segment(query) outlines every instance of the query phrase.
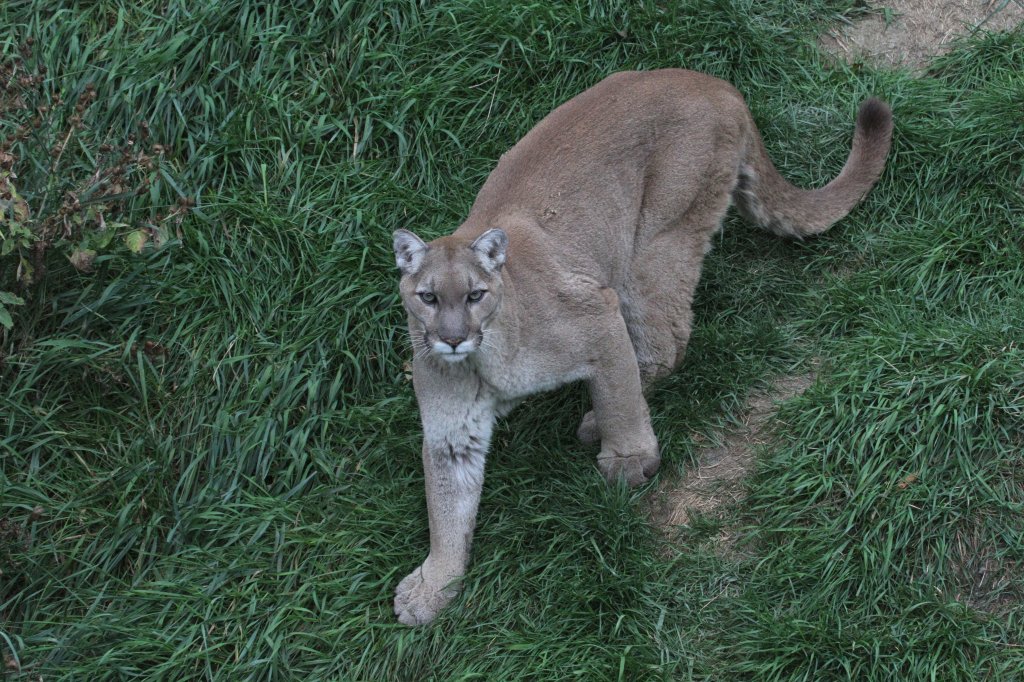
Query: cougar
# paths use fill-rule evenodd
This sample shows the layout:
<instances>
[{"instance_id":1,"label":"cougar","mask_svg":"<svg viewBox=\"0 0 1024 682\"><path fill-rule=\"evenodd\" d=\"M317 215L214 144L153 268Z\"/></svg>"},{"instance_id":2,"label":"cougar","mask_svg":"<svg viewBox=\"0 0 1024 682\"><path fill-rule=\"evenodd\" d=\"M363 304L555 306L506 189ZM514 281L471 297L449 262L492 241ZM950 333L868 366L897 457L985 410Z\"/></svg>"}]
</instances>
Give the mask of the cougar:
<instances>
[{"instance_id":1,"label":"cougar","mask_svg":"<svg viewBox=\"0 0 1024 682\"><path fill-rule=\"evenodd\" d=\"M890 107L876 98L865 99L858 110L851 151L839 175L821 189L804 190L787 183L774 168L741 94L724 81L687 70L616 73L555 109L503 156L478 194L465 222L449 235L427 243L408 230L397 230L392 239L413 348L413 381L423 429L422 453L431 544L426 560L398 585L393 609L402 624L428 624L456 595L467 566L493 424L524 397L582 379L589 389L591 408L577 430L581 441L601 444L596 464L605 478L634 486L649 480L661 459L644 395L647 387L679 366L691 331L691 303L705 256L732 202L746 219L776 234L796 238L822 233L848 213L880 177L889 149L893 125Z\"/></svg>"}]
</instances>

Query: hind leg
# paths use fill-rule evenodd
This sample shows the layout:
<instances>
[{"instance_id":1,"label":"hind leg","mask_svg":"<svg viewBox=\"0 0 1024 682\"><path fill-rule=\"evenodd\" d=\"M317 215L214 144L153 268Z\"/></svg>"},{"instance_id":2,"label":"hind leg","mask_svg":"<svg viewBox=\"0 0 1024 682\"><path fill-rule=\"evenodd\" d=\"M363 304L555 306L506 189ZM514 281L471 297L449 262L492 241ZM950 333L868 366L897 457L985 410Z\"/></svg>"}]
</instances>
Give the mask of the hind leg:
<instances>
[{"instance_id":1,"label":"hind leg","mask_svg":"<svg viewBox=\"0 0 1024 682\"><path fill-rule=\"evenodd\" d=\"M645 391L657 380L668 375L682 363L692 327L692 300L699 280L706 239L695 239L693 234L680 231L663 234L635 256L624 315L638 360L643 385Z\"/></svg>"},{"instance_id":2,"label":"hind leg","mask_svg":"<svg viewBox=\"0 0 1024 682\"><path fill-rule=\"evenodd\" d=\"M644 190L642 215L636 229L634 253L625 282L617 289L624 318L639 366L642 387L645 392L654 381L667 375L681 363L690 334L692 320L691 303L700 275L703 258L710 249L712 238L720 229L736 183L740 156L740 127L729 128L726 122L695 116L685 130L666 133L661 150L650 161L650 181ZM591 411L583 419L577 435L585 442L597 442L603 426ZM689 150L694 138L702 135L715 138L720 147L715 154L695 157Z\"/></svg>"},{"instance_id":3,"label":"hind leg","mask_svg":"<svg viewBox=\"0 0 1024 682\"><path fill-rule=\"evenodd\" d=\"M691 304L700 274L702 259L711 236L720 224L716 220L712 227L702 230L675 230L661 234L635 256L630 280L621 299L623 314L639 367L642 387L645 394L652 383L668 375L681 364L692 328ZM576 434L583 443L596 443L602 435L594 412L590 411L584 417Z\"/></svg>"}]
</instances>

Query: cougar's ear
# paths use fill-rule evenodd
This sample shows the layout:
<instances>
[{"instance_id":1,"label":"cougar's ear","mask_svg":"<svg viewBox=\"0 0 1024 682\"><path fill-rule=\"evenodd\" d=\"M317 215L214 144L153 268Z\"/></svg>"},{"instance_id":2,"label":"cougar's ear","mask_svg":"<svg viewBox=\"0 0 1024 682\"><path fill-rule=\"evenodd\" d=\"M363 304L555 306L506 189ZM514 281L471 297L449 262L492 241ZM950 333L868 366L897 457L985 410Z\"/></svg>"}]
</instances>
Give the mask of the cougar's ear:
<instances>
[{"instance_id":1,"label":"cougar's ear","mask_svg":"<svg viewBox=\"0 0 1024 682\"><path fill-rule=\"evenodd\" d=\"M408 275L414 274L419 270L428 247L420 238L411 232L400 228L393 233L393 246L397 265L403 274Z\"/></svg>"},{"instance_id":2,"label":"cougar's ear","mask_svg":"<svg viewBox=\"0 0 1024 682\"><path fill-rule=\"evenodd\" d=\"M487 271L494 272L499 271L506 259L506 252L508 245L508 238L505 232L499 228L493 228L483 233L472 243L470 248L476 253L480 263Z\"/></svg>"}]
</instances>

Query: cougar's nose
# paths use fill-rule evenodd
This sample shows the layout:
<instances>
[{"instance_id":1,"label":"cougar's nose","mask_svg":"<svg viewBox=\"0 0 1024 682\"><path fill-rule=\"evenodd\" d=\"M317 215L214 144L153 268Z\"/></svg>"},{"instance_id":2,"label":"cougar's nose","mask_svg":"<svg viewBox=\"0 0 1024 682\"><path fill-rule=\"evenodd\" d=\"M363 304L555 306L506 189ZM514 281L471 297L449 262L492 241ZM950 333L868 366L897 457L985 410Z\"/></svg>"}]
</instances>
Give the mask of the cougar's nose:
<instances>
[{"instance_id":1,"label":"cougar's nose","mask_svg":"<svg viewBox=\"0 0 1024 682\"><path fill-rule=\"evenodd\" d=\"M454 351L457 348L459 344L465 341L465 337L444 337L440 337L442 342L446 343L451 346Z\"/></svg>"}]
</instances>

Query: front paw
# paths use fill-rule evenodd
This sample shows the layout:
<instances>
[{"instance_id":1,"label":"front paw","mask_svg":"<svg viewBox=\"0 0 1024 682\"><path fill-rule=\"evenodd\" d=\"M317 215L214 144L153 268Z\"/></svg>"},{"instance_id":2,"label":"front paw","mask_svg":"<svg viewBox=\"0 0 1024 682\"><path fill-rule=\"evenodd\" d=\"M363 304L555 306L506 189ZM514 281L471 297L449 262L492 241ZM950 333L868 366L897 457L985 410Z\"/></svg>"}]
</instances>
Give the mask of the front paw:
<instances>
[{"instance_id":1,"label":"front paw","mask_svg":"<svg viewBox=\"0 0 1024 682\"><path fill-rule=\"evenodd\" d=\"M649 447L628 454L624 454L605 448L598 456L598 467L608 482L613 484L622 479L628 486L633 487L646 482L655 474L660 464L660 457L656 443L653 448Z\"/></svg>"},{"instance_id":2,"label":"front paw","mask_svg":"<svg viewBox=\"0 0 1024 682\"><path fill-rule=\"evenodd\" d=\"M400 622L406 625L422 625L431 622L437 615L458 593L457 577L437 578L432 580L425 569L426 561L400 582L396 590L394 605L394 611Z\"/></svg>"}]
</instances>

